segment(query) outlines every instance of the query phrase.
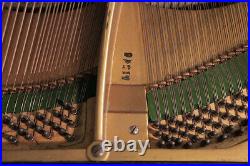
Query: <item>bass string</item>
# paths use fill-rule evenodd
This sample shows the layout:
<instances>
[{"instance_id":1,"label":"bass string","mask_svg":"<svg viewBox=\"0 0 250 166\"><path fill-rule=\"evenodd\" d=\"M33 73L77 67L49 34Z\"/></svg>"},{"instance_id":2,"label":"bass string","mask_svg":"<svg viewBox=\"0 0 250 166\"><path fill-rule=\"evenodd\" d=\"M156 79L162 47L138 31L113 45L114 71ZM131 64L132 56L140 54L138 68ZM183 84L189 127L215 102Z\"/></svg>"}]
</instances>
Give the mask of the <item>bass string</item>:
<instances>
[{"instance_id":1,"label":"bass string","mask_svg":"<svg viewBox=\"0 0 250 166\"><path fill-rule=\"evenodd\" d=\"M7 85L10 74L10 72L11 72L15 57L15 50L14 52L13 58L11 62L10 69L7 76L7 80L5 84L6 85ZM13 93L11 92L8 99L5 112L6 114L7 112L11 99ZM23 20L24 20L25 14L23 14L21 25L20 25L21 27L19 31L18 39L19 39L20 32L22 28ZM27 4L26 2L25 6L25 10L26 12L27 6L28 2ZM17 14L18 11L17 11L15 16L15 20L16 20ZM15 45L14 51L16 48L17 46L16 45L18 44L18 40L17 42L17 44ZM12 115L15 114L15 110L14 110ZM13 29L14 31L14 27L15 23L14 21ZM21 3L18 3L18 9L20 4ZM9 49L9 47L7 50L7 54Z\"/></svg>"},{"instance_id":2,"label":"bass string","mask_svg":"<svg viewBox=\"0 0 250 166\"><path fill-rule=\"evenodd\" d=\"M31 23L33 19L34 10L36 6L36 3L33 3L32 8L32 10L30 16L29 16L30 18L28 22L28 26L25 34L24 40L23 44L24 43L22 47L19 61L17 67L18 65L17 70L15 76L14 82L13 85L13 89L16 85L16 80L19 74L22 74L18 72L21 72L20 69L22 62L23 62L24 52L27 45L26 45L28 37L28 36L30 32ZM22 84L19 86L22 87ZM26 64L28 63L26 60Z\"/></svg>"},{"instance_id":3,"label":"bass string","mask_svg":"<svg viewBox=\"0 0 250 166\"><path fill-rule=\"evenodd\" d=\"M40 42L41 37L44 32L44 28L47 18L48 14L50 11L50 10L47 4L41 3L39 12L38 14L34 32L34 34L31 40L30 48L28 52L27 60L24 69L24 74L21 80L21 85L23 85L25 80L27 80L27 84L32 84L30 83L35 81L33 80L32 79L32 75L34 71L35 65L35 63L38 58L38 53L39 47L41 43ZM45 7L45 10L43 15L41 14L42 12L42 8Z\"/></svg>"},{"instance_id":4,"label":"bass string","mask_svg":"<svg viewBox=\"0 0 250 166\"><path fill-rule=\"evenodd\" d=\"M24 77L25 77L27 70L27 66L28 66L31 53L31 49L33 48L34 39L37 31L38 26L38 22L39 22L42 9L43 5L43 3L40 4L40 9L39 11L37 20L35 24L35 28L34 33L31 44L29 51L27 60L26 62L23 76L21 80L22 80L21 83L21 88L23 85ZM20 110L21 110L21 113L25 112L29 112L27 113L29 118L30 118L30 111L31 111L30 109L26 110L25 111L27 100L28 100L28 96L31 94L27 91L25 91L26 93L24 94ZM33 8L32 15L33 16L34 9ZM35 4L34 5L35 7Z\"/></svg>"},{"instance_id":5,"label":"bass string","mask_svg":"<svg viewBox=\"0 0 250 166\"><path fill-rule=\"evenodd\" d=\"M9 70L5 84L6 85L8 84L9 78L13 69L14 62L16 59L16 54L18 46L20 43L20 39L19 41L21 34L21 33L23 29L23 25L26 14L26 10L27 10L28 3L25 3L25 8L23 14L22 18L21 16L21 21L18 32L16 42L14 46L13 56L10 64L10 70ZM10 46L7 51L7 53L12 54L8 51L10 50Z\"/></svg>"},{"instance_id":6,"label":"bass string","mask_svg":"<svg viewBox=\"0 0 250 166\"><path fill-rule=\"evenodd\" d=\"M37 109L36 108L35 106L39 107L39 102L43 102L41 101L42 95L41 91L39 94L39 89L37 86L34 90L31 86L31 92L30 90L31 97L29 105L28 110L29 119L31 119L32 114L33 116L33 111ZM45 4L45 14L44 19L47 19L49 14L51 10L51 6L49 4ZM40 38L40 34L46 32L43 32L44 24L46 23L45 27L46 25L47 27L47 23L48 22L44 21L42 23L42 28L40 33L39 36ZM40 15L42 10L41 10L43 6L41 6L40 9L39 14L39 18L37 22L37 25L40 19ZM31 73L34 68L35 67L33 62L32 61ZM36 119L34 115L33 118L36 124ZM38 51L39 47L37 44L37 49ZM31 76L28 76L29 79L31 79ZM33 42L35 41L32 41L32 45L33 47ZM32 52L30 51L29 51L30 53ZM35 57L38 58L38 56ZM52 3L51 5L53 5ZM48 9L49 7L49 11ZM38 44L40 44L39 42ZM31 47L30 49L32 49ZM37 30L36 31L37 33Z\"/></svg>"},{"instance_id":7,"label":"bass string","mask_svg":"<svg viewBox=\"0 0 250 166\"><path fill-rule=\"evenodd\" d=\"M50 58L48 51L48 50L52 50L49 47L54 44L51 44L51 40L54 34L55 26L56 22L57 22L61 19L57 19L57 15L58 15L60 11L59 10L61 4L60 3L57 3L53 4L53 6L54 9L53 12L49 14L50 18L49 21L50 21L49 25L49 29L47 30L46 35L45 46L43 46L43 55L41 56L46 57L39 63L41 64L40 73L42 73L43 77L39 83L37 83L41 85L42 81L43 83L44 78L47 79L48 79L47 76L49 75L44 68L45 68L46 64L50 62L50 60L46 60ZM50 105L47 105L48 102L47 101L51 101L50 102L54 99L48 99L44 98L43 94L44 90L47 91L46 88L48 87L42 87L42 89L40 89L40 96L38 102L38 108L36 109L42 109L42 104L44 101L42 100L48 100L46 101L46 105L44 111L45 111L44 113L46 114L46 110L48 109ZM61 6L61 11L64 7L65 6ZM51 94L53 94L53 89L52 92Z\"/></svg>"},{"instance_id":8,"label":"bass string","mask_svg":"<svg viewBox=\"0 0 250 166\"><path fill-rule=\"evenodd\" d=\"M32 112L38 109L40 103L38 102L42 102L41 99L43 98L42 93L40 90L40 85L39 82L37 87L35 87L32 91L32 95L33 93L32 98L34 95L34 99L32 100L31 101L30 109L28 109ZM55 13L58 8L56 4L48 4L50 7L50 11L53 5L56 5L53 7L52 14L52 18L49 19L50 12L49 11L47 19L50 20L51 20L51 21L49 24L47 21L46 26L46 28L48 24L48 30L49 32L46 34L50 34L49 33L51 28L51 23L52 22L53 22L53 17ZM46 59L47 57L44 58L44 50L43 49L42 56L43 56L41 61L40 62L39 60L40 64L42 64L43 59ZM45 40L45 45L44 47L42 43L40 46L40 48L42 47L46 48L47 41L47 37ZM44 33L46 32L45 30ZM39 68L38 70L40 70ZM42 39L43 41L43 38ZM39 54L40 56L40 53Z\"/></svg>"},{"instance_id":9,"label":"bass string","mask_svg":"<svg viewBox=\"0 0 250 166\"><path fill-rule=\"evenodd\" d=\"M28 113L29 119L31 118L33 111L35 108L36 102L37 100L39 101L42 94L40 93L39 95L39 88L36 87L34 90L32 86L30 89L31 99L29 100ZM42 21L41 30L38 36L39 36L39 39L45 31L45 30L47 26L47 22L49 15L49 14L51 11L51 7L53 4L53 2L50 6L50 4L46 4L45 8L44 20ZM32 62L32 64L30 72L32 73L34 72L35 74L35 61L39 59L40 52L41 51L37 52L42 46L41 47L42 43L43 42L39 42L39 40L36 46L35 51L34 57L35 56ZM33 80L32 79L32 75L31 73L28 77L28 80L32 80L33 83L35 81ZM40 20L41 8L42 8L41 6L39 13L39 18ZM39 97L37 98L37 96L41 96ZM39 55L36 54L39 53ZM35 116L34 119L35 121ZM34 42L33 40L32 42ZM38 21L39 23L39 20ZM32 45L33 47L33 44ZM30 52L31 54L31 51Z\"/></svg>"},{"instance_id":10,"label":"bass string","mask_svg":"<svg viewBox=\"0 0 250 166\"><path fill-rule=\"evenodd\" d=\"M25 36L24 41L24 45L23 43L20 59L18 64L18 68L15 76L13 87L14 89L16 85L16 78L18 77L21 64L23 56L24 50L25 49L28 36L28 35L30 31L31 22L33 18L34 10L36 6L36 3L33 3L32 5L32 9L29 21L28 20L28 25ZM20 92L17 94L17 98L14 106L14 113L15 113L17 105L17 104L19 100L20 95L24 93ZM23 110L21 108L21 114ZM26 13L26 8L25 11Z\"/></svg>"},{"instance_id":11,"label":"bass string","mask_svg":"<svg viewBox=\"0 0 250 166\"><path fill-rule=\"evenodd\" d=\"M10 4L8 8L8 11L6 20L3 24L4 26L2 34L2 43L3 43L5 35L6 30L8 23L11 11L12 7L12 4L14 3L10 2ZM4 9L4 4L2 6ZM2 11L3 13L3 8Z\"/></svg>"},{"instance_id":12,"label":"bass string","mask_svg":"<svg viewBox=\"0 0 250 166\"><path fill-rule=\"evenodd\" d=\"M3 50L3 57L2 70L2 74L5 68L6 59L8 59L8 53L11 41L15 26L17 18L18 12L16 12L14 17L14 21L11 28L9 29L11 29L10 34L10 39L7 43L7 47L6 50ZM19 9L20 3L18 3L17 9ZM6 32L6 29L5 30ZM5 35L5 32L4 33Z\"/></svg>"}]
</instances>

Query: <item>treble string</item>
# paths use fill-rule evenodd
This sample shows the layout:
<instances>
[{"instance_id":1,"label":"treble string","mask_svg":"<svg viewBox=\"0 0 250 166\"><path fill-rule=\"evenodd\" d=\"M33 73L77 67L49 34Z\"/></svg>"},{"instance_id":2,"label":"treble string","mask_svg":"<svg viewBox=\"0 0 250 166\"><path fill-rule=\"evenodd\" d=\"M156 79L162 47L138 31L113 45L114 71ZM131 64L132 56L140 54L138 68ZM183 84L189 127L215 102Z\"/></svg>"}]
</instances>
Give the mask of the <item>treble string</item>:
<instances>
[{"instance_id":1,"label":"treble string","mask_svg":"<svg viewBox=\"0 0 250 166\"><path fill-rule=\"evenodd\" d=\"M38 29L38 25L40 21L41 14L43 6L43 2L40 7L40 8L37 21L36 23L35 32L34 37L33 35L31 46L29 51L28 58L29 61L26 61L29 63L31 56L33 50L34 50L35 51L33 60L31 61L32 65L31 64L30 74L28 73L28 66L26 63L25 70L25 74L26 72L27 74L27 82L29 83L31 82L32 74L34 71L35 66L34 65L35 60L38 59L37 50L39 49L39 45L40 43L38 39L38 42L35 48L34 49L33 48L35 40L34 40ZM31 97L29 101L27 110L29 119L31 119L32 113L34 109L35 102L37 99L37 94L39 90L39 88L38 87L34 88L31 85L28 92ZM40 32L41 33L37 34L39 39L40 39L41 35L46 32L42 31L44 30L47 25L48 24L45 24L49 14L51 9L48 6L48 4L46 4L45 9L44 19L43 19L41 27ZM23 77L22 84L24 83L25 77L26 74ZM34 120L36 121L35 117ZM49 10L47 9L49 8ZM34 123L36 123L35 121ZM33 134L34 136L34 133Z\"/></svg>"}]
</instances>

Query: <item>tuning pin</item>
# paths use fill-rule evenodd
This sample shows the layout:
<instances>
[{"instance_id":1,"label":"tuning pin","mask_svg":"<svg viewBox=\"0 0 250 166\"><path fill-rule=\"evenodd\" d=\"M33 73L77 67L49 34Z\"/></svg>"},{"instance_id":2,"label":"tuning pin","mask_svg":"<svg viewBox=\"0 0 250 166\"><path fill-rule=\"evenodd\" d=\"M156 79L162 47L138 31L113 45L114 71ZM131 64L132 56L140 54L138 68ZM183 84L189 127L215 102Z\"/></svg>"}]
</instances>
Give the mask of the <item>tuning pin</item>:
<instances>
[{"instance_id":1,"label":"tuning pin","mask_svg":"<svg viewBox=\"0 0 250 166\"><path fill-rule=\"evenodd\" d=\"M24 136L28 133L27 129L21 128L20 127L17 131L18 135Z\"/></svg>"},{"instance_id":2,"label":"tuning pin","mask_svg":"<svg viewBox=\"0 0 250 166\"><path fill-rule=\"evenodd\" d=\"M218 142L222 142L228 138L228 135L227 134L224 134L220 135L217 139Z\"/></svg>"},{"instance_id":3,"label":"tuning pin","mask_svg":"<svg viewBox=\"0 0 250 166\"><path fill-rule=\"evenodd\" d=\"M43 113L37 112L35 117L36 117L37 120L42 121L46 118L46 115Z\"/></svg>"},{"instance_id":4,"label":"tuning pin","mask_svg":"<svg viewBox=\"0 0 250 166\"><path fill-rule=\"evenodd\" d=\"M162 131L166 131L170 128L166 125L164 125L160 124L159 129ZM75 123L74 121L73 123ZM72 120L71 119L71 121L72 121ZM74 127L75 127L75 126L74 125Z\"/></svg>"},{"instance_id":5,"label":"tuning pin","mask_svg":"<svg viewBox=\"0 0 250 166\"><path fill-rule=\"evenodd\" d=\"M200 134L204 133L205 131L205 129L200 127L196 127L195 131Z\"/></svg>"},{"instance_id":6,"label":"tuning pin","mask_svg":"<svg viewBox=\"0 0 250 166\"><path fill-rule=\"evenodd\" d=\"M195 130L195 125L193 124L188 124L186 125L187 129L192 131Z\"/></svg>"},{"instance_id":7,"label":"tuning pin","mask_svg":"<svg viewBox=\"0 0 250 166\"><path fill-rule=\"evenodd\" d=\"M59 134L63 136L67 134L67 132L65 128L61 128L58 130Z\"/></svg>"},{"instance_id":8,"label":"tuning pin","mask_svg":"<svg viewBox=\"0 0 250 166\"><path fill-rule=\"evenodd\" d=\"M178 129L174 127L169 127L169 131L172 133L177 133L178 131Z\"/></svg>"},{"instance_id":9,"label":"tuning pin","mask_svg":"<svg viewBox=\"0 0 250 166\"><path fill-rule=\"evenodd\" d=\"M9 142L13 144L18 144L18 140L17 137L11 135L5 134L3 134L4 138Z\"/></svg>"},{"instance_id":10,"label":"tuning pin","mask_svg":"<svg viewBox=\"0 0 250 166\"><path fill-rule=\"evenodd\" d=\"M161 148L165 148L166 146L166 141L161 139L160 139L157 144L159 144L157 145Z\"/></svg>"},{"instance_id":11,"label":"tuning pin","mask_svg":"<svg viewBox=\"0 0 250 166\"><path fill-rule=\"evenodd\" d=\"M35 131L39 133L39 134L43 134L44 132L44 130L42 126L38 126L38 124L35 128Z\"/></svg>"},{"instance_id":12,"label":"tuning pin","mask_svg":"<svg viewBox=\"0 0 250 166\"><path fill-rule=\"evenodd\" d=\"M163 132L162 131L158 131L154 133L154 136L158 138L161 138L163 134Z\"/></svg>"},{"instance_id":13,"label":"tuning pin","mask_svg":"<svg viewBox=\"0 0 250 166\"><path fill-rule=\"evenodd\" d=\"M213 127L217 129L221 128L222 126L219 122L215 122L212 124L212 128Z\"/></svg>"},{"instance_id":14,"label":"tuning pin","mask_svg":"<svg viewBox=\"0 0 250 166\"><path fill-rule=\"evenodd\" d=\"M185 143L183 147L186 149L188 149L192 148L193 144L190 140L189 142Z\"/></svg>"},{"instance_id":15,"label":"tuning pin","mask_svg":"<svg viewBox=\"0 0 250 166\"><path fill-rule=\"evenodd\" d=\"M74 128L78 126L78 121L69 120L67 123L68 126Z\"/></svg>"},{"instance_id":16,"label":"tuning pin","mask_svg":"<svg viewBox=\"0 0 250 166\"><path fill-rule=\"evenodd\" d=\"M14 122L10 122L8 126L10 127L8 128L12 128L11 129L16 131L17 129L18 131L19 125L18 124Z\"/></svg>"},{"instance_id":17,"label":"tuning pin","mask_svg":"<svg viewBox=\"0 0 250 166\"><path fill-rule=\"evenodd\" d=\"M33 141L34 139L34 138L31 134L27 133L24 137L27 141Z\"/></svg>"},{"instance_id":18,"label":"tuning pin","mask_svg":"<svg viewBox=\"0 0 250 166\"><path fill-rule=\"evenodd\" d=\"M177 138L173 137L173 141L175 142L175 146L178 146L182 144L183 142L184 141L180 138Z\"/></svg>"},{"instance_id":19,"label":"tuning pin","mask_svg":"<svg viewBox=\"0 0 250 166\"><path fill-rule=\"evenodd\" d=\"M247 126L248 124L248 119L245 119L241 121L240 124L242 126Z\"/></svg>"},{"instance_id":20,"label":"tuning pin","mask_svg":"<svg viewBox=\"0 0 250 166\"><path fill-rule=\"evenodd\" d=\"M69 103L66 103L63 108L66 110L70 111L73 110L73 106Z\"/></svg>"},{"instance_id":21,"label":"tuning pin","mask_svg":"<svg viewBox=\"0 0 250 166\"><path fill-rule=\"evenodd\" d=\"M223 100L220 101L216 104L220 107L224 107L225 105L225 101Z\"/></svg>"},{"instance_id":22,"label":"tuning pin","mask_svg":"<svg viewBox=\"0 0 250 166\"><path fill-rule=\"evenodd\" d=\"M168 121L169 124L175 124L176 121L175 118L169 118Z\"/></svg>"},{"instance_id":23,"label":"tuning pin","mask_svg":"<svg viewBox=\"0 0 250 166\"><path fill-rule=\"evenodd\" d=\"M227 110L231 110L235 108L235 105L231 103L226 103L225 107L226 107Z\"/></svg>"},{"instance_id":24,"label":"tuning pin","mask_svg":"<svg viewBox=\"0 0 250 166\"><path fill-rule=\"evenodd\" d=\"M52 135L52 132L50 131L44 130L42 134L42 136L48 139L51 139Z\"/></svg>"},{"instance_id":25,"label":"tuning pin","mask_svg":"<svg viewBox=\"0 0 250 166\"><path fill-rule=\"evenodd\" d=\"M152 125L153 127L158 129L160 125L160 122L156 121L152 123Z\"/></svg>"},{"instance_id":26,"label":"tuning pin","mask_svg":"<svg viewBox=\"0 0 250 166\"><path fill-rule=\"evenodd\" d=\"M206 108L202 108L204 109L201 109L201 111L203 114L207 114L209 111L210 110Z\"/></svg>"},{"instance_id":27,"label":"tuning pin","mask_svg":"<svg viewBox=\"0 0 250 166\"><path fill-rule=\"evenodd\" d=\"M209 139L205 139L201 141L200 146L203 147L204 147L210 144L211 141Z\"/></svg>"},{"instance_id":28,"label":"tuning pin","mask_svg":"<svg viewBox=\"0 0 250 166\"><path fill-rule=\"evenodd\" d=\"M34 129L36 126L35 122L31 120L28 120L26 124L29 128Z\"/></svg>"},{"instance_id":29,"label":"tuning pin","mask_svg":"<svg viewBox=\"0 0 250 166\"><path fill-rule=\"evenodd\" d=\"M70 114L75 115L79 115L80 111L79 109L72 109L71 111L70 109Z\"/></svg>"},{"instance_id":30,"label":"tuning pin","mask_svg":"<svg viewBox=\"0 0 250 166\"><path fill-rule=\"evenodd\" d=\"M70 119L66 116L63 115L60 119L65 123L69 123Z\"/></svg>"},{"instance_id":31,"label":"tuning pin","mask_svg":"<svg viewBox=\"0 0 250 166\"><path fill-rule=\"evenodd\" d=\"M224 133L228 134L232 132L233 130L233 126L231 125L224 127L223 132L224 130Z\"/></svg>"},{"instance_id":32,"label":"tuning pin","mask_svg":"<svg viewBox=\"0 0 250 166\"><path fill-rule=\"evenodd\" d=\"M248 103L248 96L243 96L242 99L243 102Z\"/></svg>"},{"instance_id":33,"label":"tuning pin","mask_svg":"<svg viewBox=\"0 0 250 166\"><path fill-rule=\"evenodd\" d=\"M215 131L211 131L207 133L207 136L210 138L212 138L218 135L217 134Z\"/></svg>"},{"instance_id":34,"label":"tuning pin","mask_svg":"<svg viewBox=\"0 0 250 166\"><path fill-rule=\"evenodd\" d=\"M225 120L226 119L229 117L229 113L227 112L223 112L225 113L220 113L220 117Z\"/></svg>"},{"instance_id":35,"label":"tuning pin","mask_svg":"<svg viewBox=\"0 0 250 166\"><path fill-rule=\"evenodd\" d=\"M187 115L185 116L188 120L192 120L193 118L193 114L191 113L187 113L189 114L185 114Z\"/></svg>"},{"instance_id":36,"label":"tuning pin","mask_svg":"<svg viewBox=\"0 0 250 166\"><path fill-rule=\"evenodd\" d=\"M60 127L60 124L59 124L55 122L54 122L52 126L53 129L57 131L59 131Z\"/></svg>"},{"instance_id":37,"label":"tuning pin","mask_svg":"<svg viewBox=\"0 0 250 166\"><path fill-rule=\"evenodd\" d=\"M68 133L67 132L65 136L64 134L64 139L65 137L66 141L71 142L73 142L75 139L74 135Z\"/></svg>"},{"instance_id":38,"label":"tuning pin","mask_svg":"<svg viewBox=\"0 0 250 166\"><path fill-rule=\"evenodd\" d=\"M185 138L189 137L189 133L185 131L179 131L179 135L184 138Z\"/></svg>"},{"instance_id":39,"label":"tuning pin","mask_svg":"<svg viewBox=\"0 0 250 166\"><path fill-rule=\"evenodd\" d=\"M233 135L235 136L239 136L243 135L244 131L245 130L241 128L239 129L235 131L234 131Z\"/></svg>"},{"instance_id":40,"label":"tuning pin","mask_svg":"<svg viewBox=\"0 0 250 166\"><path fill-rule=\"evenodd\" d=\"M168 135L167 134L163 134L162 137L163 140L167 142L168 141L172 138Z\"/></svg>"},{"instance_id":41,"label":"tuning pin","mask_svg":"<svg viewBox=\"0 0 250 166\"><path fill-rule=\"evenodd\" d=\"M52 126L53 125L53 121L51 121L51 120L47 118L43 120L43 122L45 125Z\"/></svg>"},{"instance_id":42,"label":"tuning pin","mask_svg":"<svg viewBox=\"0 0 250 166\"><path fill-rule=\"evenodd\" d=\"M64 114L60 111L54 110L52 114L54 114L52 115L58 118L61 118L63 115Z\"/></svg>"},{"instance_id":43,"label":"tuning pin","mask_svg":"<svg viewBox=\"0 0 250 166\"><path fill-rule=\"evenodd\" d=\"M173 141L167 141L166 143L166 147L169 148L173 148L175 146L175 142Z\"/></svg>"},{"instance_id":44,"label":"tuning pin","mask_svg":"<svg viewBox=\"0 0 250 166\"><path fill-rule=\"evenodd\" d=\"M211 119L203 119L203 123L208 126L211 126L213 122Z\"/></svg>"},{"instance_id":45,"label":"tuning pin","mask_svg":"<svg viewBox=\"0 0 250 166\"><path fill-rule=\"evenodd\" d=\"M195 143L199 141L199 139L197 135L190 135L189 137L192 142Z\"/></svg>"},{"instance_id":46,"label":"tuning pin","mask_svg":"<svg viewBox=\"0 0 250 166\"><path fill-rule=\"evenodd\" d=\"M197 116L194 116L193 120L197 123L201 121L202 117L201 115Z\"/></svg>"},{"instance_id":47,"label":"tuning pin","mask_svg":"<svg viewBox=\"0 0 250 166\"><path fill-rule=\"evenodd\" d=\"M7 115L3 115L3 124L9 125L11 121L11 118Z\"/></svg>"},{"instance_id":48,"label":"tuning pin","mask_svg":"<svg viewBox=\"0 0 250 166\"><path fill-rule=\"evenodd\" d=\"M176 121L176 125L179 127L184 127L184 125L185 125L183 121Z\"/></svg>"},{"instance_id":49,"label":"tuning pin","mask_svg":"<svg viewBox=\"0 0 250 166\"><path fill-rule=\"evenodd\" d=\"M26 115L22 115L21 113L20 117L20 121L23 123L27 123L29 119L30 118Z\"/></svg>"},{"instance_id":50,"label":"tuning pin","mask_svg":"<svg viewBox=\"0 0 250 166\"><path fill-rule=\"evenodd\" d=\"M213 117L217 117L219 115L218 111L215 110L211 110L209 113L210 116Z\"/></svg>"},{"instance_id":51,"label":"tuning pin","mask_svg":"<svg viewBox=\"0 0 250 166\"><path fill-rule=\"evenodd\" d=\"M234 123L239 121L240 120L240 116L234 115L236 116L230 116L229 118L231 122L235 122Z\"/></svg>"},{"instance_id":52,"label":"tuning pin","mask_svg":"<svg viewBox=\"0 0 250 166\"><path fill-rule=\"evenodd\" d=\"M241 113L245 112L246 110L244 106L238 106L237 108L236 106L236 111L240 112Z\"/></svg>"},{"instance_id":53,"label":"tuning pin","mask_svg":"<svg viewBox=\"0 0 250 166\"><path fill-rule=\"evenodd\" d=\"M240 100L242 97L242 93L238 93L234 95L233 98L237 100Z\"/></svg>"}]
</instances>

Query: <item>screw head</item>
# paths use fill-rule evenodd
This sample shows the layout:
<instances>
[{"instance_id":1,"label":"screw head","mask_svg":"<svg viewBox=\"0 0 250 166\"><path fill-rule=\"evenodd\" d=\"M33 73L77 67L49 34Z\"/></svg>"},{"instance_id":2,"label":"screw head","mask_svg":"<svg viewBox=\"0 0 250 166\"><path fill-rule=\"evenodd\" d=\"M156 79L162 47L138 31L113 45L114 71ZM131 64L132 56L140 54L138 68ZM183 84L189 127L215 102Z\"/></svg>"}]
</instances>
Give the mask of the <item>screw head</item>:
<instances>
[{"instance_id":1,"label":"screw head","mask_svg":"<svg viewBox=\"0 0 250 166\"><path fill-rule=\"evenodd\" d=\"M91 151L93 155L93 156L98 157L100 157L104 155L104 151L101 145L102 144L96 144L98 145L94 145L91 150Z\"/></svg>"},{"instance_id":2,"label":"screw head","mask_svg":"<svg viewBox=\"0 0 250 166\"><path fill-rule=\"evenodd\" d=\"M133 135L137 135L139 132L139 128L135 125L133 125L129 127L129 133Z\"/></svg>"}]
</instances>

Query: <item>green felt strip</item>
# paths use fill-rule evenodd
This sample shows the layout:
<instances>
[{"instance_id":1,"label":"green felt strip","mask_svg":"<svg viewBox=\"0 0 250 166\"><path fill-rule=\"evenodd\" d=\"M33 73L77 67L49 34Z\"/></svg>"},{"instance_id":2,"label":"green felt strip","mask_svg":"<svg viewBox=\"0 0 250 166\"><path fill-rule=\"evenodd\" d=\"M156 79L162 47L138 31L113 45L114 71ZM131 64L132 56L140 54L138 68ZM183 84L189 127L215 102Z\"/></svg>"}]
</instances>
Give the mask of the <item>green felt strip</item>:
<instances>
[{"instance_id":1,"label":"green felt strip","mask_svg":"<svg viewBox=\"0 0 250 166\"><path fill-rule=\"evenodd\" d=\"M2 113L16 113L34 111L39 109L52 108L56 106L57 106L57 99L59 99L65 102L78 103L80 103L84 101L88 98L96 95L96 76L88 75L89 76L79 79L77 79L73 82L69 84L49 90L42 90L30 92L26 92L10 94L6 94L2 96Z\"/></svg>"},{"instance_id":2,"label":"green felt strip","mask_svg":"<svg viewBox=\"0 0 250 166\"><path fill-rule=\"evenodd\" d=\"M182 114L182 111L191 112L193 108L199 108L199 99L201 102L201 107L205 107L208 103L215 102L216 97L217 95L217 99L221 99L230 94L230 88L233 93L239 92L240 88L247 87L246 83L248 79L247 65L248 57L247 59L248 54L247 52L242 54L212 68L206 71L191 78L189 78L177 84L162 88L148 91L146 95L149 113L149 119L152 121L156 121L158 117L157 116L157 109L156 105L158 104L160 109L160 119L163 119L166 111L170 117L178 114ZM174 107L174 103L176 103L176 108ZM190 102L190 94L192 100ZM157 93L153 92L157 90ZM157 96L158 100L155 99ZM181 94L183 96L181 99Z\"/></svg>"}]
</instances>

